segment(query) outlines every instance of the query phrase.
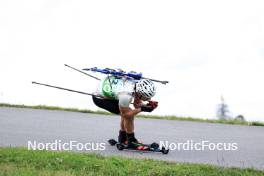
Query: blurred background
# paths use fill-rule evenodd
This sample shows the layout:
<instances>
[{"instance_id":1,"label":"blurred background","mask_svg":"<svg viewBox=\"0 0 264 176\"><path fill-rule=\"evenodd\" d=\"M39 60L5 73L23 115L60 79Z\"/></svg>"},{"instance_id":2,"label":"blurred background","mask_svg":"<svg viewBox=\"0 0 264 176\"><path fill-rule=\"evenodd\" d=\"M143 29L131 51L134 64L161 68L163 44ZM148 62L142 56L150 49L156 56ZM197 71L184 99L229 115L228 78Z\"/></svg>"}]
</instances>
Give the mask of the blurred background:
<instances>
[{"instance_id":1,"label":"blurred background","mask_svg":"<svg viewBox=\"0 0 264 176\"><path fill-rule=\"evenodd\" d=\"M228 105L229 116L233 118L241 114L248 120L256 120L263 121L264 107L263 81L264 69L264 5L262 1L229 0L217 1L194 0L178 1L136 1L121 1L49 0L10 0L8 1L0 1L0 102L5 103L35 105L47 105L67 107L73 107L97 110L96 106L92 103L91 97L33 85L30 81L37 81L88 92L93 92L96 87L97 81L79 73L70 70L63 65L67 64L80 68L99 67L122 68L122 70L143 72L144 76L171 82L166 86L157 84L157 94L155 98L161 104L153 114L187 116L205 118L217 118L222 103Z\"/></svg>"}]
</instances>

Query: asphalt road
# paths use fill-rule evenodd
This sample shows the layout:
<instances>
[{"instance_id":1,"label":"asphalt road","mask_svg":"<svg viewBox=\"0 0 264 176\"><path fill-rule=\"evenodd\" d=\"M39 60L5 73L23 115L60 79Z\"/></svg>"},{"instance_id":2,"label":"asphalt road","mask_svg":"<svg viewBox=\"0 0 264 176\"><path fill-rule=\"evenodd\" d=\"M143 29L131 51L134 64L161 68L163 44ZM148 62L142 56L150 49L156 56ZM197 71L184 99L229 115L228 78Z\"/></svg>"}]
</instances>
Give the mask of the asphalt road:
<instances>
[{"instance_id":1,"label":"asphalt road","mask_svg":"<svg viewBox=\"0 0 264 176\"><path fill-rule=\"evenodd\" d=\"M115 155L140 158L148 158L171 161L197 163L205 163L227 167L252 167L258 169L264 170L264 127L216 124L208 123L189 122L151 119L136 119L135 123L136 129L136 137L142 140L146 143L165 141L170 143L172 148L176 146L172 143L185 143L189 140L195 142L209 141L211 143L236 143L238 149L234 151L213 150L212 151L205 147L205 150L183 150L183 147L178 150L171 150L167 156L160 153L153 153L126 151L119 151L114 147L105 144L105 150L101 150L91 151L105 155ZM0 146L28 146L28 141L40 143L51 143L60 140L64 143L72 141L76 141L80 143L94 143L93 149L103 149L95 145L97 143L107 143L108 139L116 137L119 129L119 117L72 112L41 110L26 109L20 108L6 108L0 107Z\"/></svg>"}]
</instances>

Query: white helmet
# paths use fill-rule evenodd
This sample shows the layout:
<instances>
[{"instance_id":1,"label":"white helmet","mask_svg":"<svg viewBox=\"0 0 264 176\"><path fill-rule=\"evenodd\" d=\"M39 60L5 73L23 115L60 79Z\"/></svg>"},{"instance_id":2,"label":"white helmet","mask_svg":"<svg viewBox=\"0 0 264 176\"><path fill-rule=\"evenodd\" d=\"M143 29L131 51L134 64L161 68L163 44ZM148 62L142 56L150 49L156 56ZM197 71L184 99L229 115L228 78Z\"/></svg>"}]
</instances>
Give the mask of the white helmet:
<instances>
[{"instance_id":1,"label":"white helmet","mask_svg":"<svg viewBox=\"0 0 264 176\"><path fill-rule=\"evenodd\" d=\"M156 92L156 88L154 84L151 80L147 79L141 79L143 80L139 80L136 84L136 92L141 95L143 100L148 100L152 98L155 94Z\"/></svg>"}]
</instances>

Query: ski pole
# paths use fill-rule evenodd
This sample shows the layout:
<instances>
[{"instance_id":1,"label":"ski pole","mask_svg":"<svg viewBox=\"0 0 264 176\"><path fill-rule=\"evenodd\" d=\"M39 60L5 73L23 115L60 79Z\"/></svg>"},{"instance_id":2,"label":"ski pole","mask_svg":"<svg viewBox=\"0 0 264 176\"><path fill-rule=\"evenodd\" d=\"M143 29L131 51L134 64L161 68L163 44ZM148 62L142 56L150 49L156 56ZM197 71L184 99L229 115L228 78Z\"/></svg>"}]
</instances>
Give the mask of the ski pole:
<instances>
[{"instance_id":1,"label":"ski pole","mask_svg":"<svg viewBox=\"0 0 264 176\"><path fill-rule=\"evenodd\" d=\"M49 87L58 89L68 91L82 94L86 95L99 97L104 98L103 96L97 95L91 93L81 92L83 91L78 91L70 89L60 87L47 84L35 82L32 82L32 84L35 84Z\"/></svg>"},{"instance_id":2,"label":"ski pole","mask_svg":"<svg viewBox=\"0 0 264 176\"><path fill-rule=\"evenodd\" d=\"M80 70L66 64L64 64L65 66L79 72L91 77L97 80L102 80L94 76Z\"/></svg>"}]
</instances>

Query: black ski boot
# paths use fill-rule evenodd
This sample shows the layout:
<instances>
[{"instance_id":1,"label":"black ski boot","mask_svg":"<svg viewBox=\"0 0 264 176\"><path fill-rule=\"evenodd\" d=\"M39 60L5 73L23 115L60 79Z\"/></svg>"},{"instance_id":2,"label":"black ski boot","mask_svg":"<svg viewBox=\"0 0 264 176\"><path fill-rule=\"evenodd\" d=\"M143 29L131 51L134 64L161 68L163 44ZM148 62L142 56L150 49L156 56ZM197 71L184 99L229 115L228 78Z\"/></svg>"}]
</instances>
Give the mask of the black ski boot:
<instances>
[{"instance_id":1,"label":"black ski boot","mask_svg":"<svg viewBox=\"0 0 264 176\"><path fill-rule=\"evenodd\" d=\"M134 133L127 133L128 144L128 148L131 148L136 149L140 146L142 146L142 143L139 143L137 139L135 137Z\"/></svg>"},{"instance_id":2,"label":"black ski boot","mask_svg":"<svg viewBox=\"0 0 264 176\"><path fill-rule=\"evenodd\" d=\"M127 143L127 135L126 131L121 131L120 129L119 133L118 140L119 143L123 143L123 144Z\"/></svg>"}]
</instances>

